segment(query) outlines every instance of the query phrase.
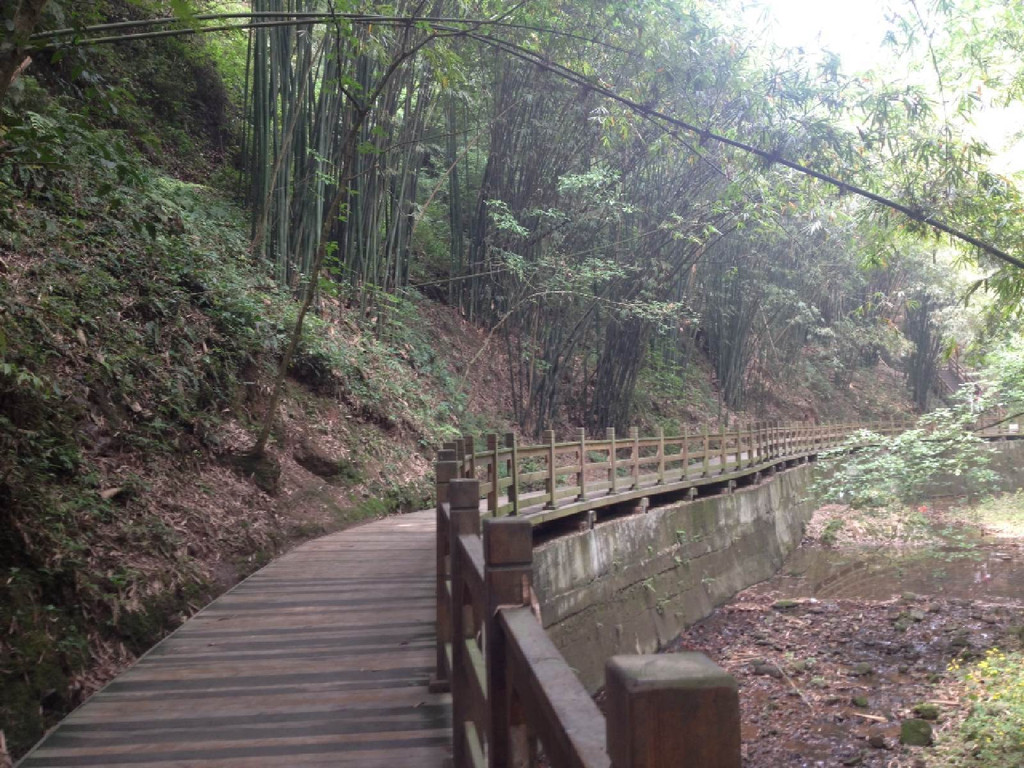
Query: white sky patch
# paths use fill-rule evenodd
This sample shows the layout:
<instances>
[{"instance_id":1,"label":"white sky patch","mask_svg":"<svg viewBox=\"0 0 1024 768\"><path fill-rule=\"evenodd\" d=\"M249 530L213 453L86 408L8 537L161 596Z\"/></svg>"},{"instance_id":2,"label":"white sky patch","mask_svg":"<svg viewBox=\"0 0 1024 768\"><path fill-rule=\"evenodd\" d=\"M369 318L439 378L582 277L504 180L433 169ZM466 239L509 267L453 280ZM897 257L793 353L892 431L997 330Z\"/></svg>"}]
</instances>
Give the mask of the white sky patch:
<instances>
[{"instance_id":1,"label":"white sky patch","mask_svg":"<svg viewBox=\"0 0 1024 768\"><path fill-rule=\"evenodd\" d=\"M895 5L892 0L753 0L747 5L743 15L745 26L763 38L785 47L802 49L812 57L822 51L829 51L840 56L842 72L853 74L873 69L899 79L906 78L908 66L900 63L893 50L882 42L890 26L886 11ZM974 117L974 126L968 129L970 133L984 141L997 153L990 163L992 170L1001 174L1012 174L1024 170L1024 142L1019 141L1016 135L1024 125L1024 104L1017 103L1005 108L988 107ZM895 6L904 12L910 12L909 2L902 6L897 2ZM923 73L918 73L913 79L920 81Z\"/></svg>"},{"instance_id":2,"label":"white sky patch","mask_svg":"<svg viewBox=\"0 0 1024 768\"><path fill-rule=\"evenodd\" d=\"M745 15L748 27L752 29L766 29L768 36L779 44L788 47L802 47L808 54L824 49L840 55L844 71L851 73L865 70L877 65L883 55L882 42L887 27L884 8L888 4L885 0L762 0L749 6Z\"/></svg>"}]
</instances>

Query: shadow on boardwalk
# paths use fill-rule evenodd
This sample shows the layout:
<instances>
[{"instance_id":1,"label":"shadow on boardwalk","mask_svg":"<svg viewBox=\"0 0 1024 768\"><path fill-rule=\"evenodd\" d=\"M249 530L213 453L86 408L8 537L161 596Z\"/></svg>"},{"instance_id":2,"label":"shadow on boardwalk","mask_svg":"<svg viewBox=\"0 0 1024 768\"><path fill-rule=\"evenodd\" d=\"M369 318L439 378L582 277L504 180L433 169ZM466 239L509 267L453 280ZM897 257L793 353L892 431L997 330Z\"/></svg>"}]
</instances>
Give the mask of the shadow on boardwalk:
<instances>
[{"instance_id":1,"label":"shadow on boardwalk","mask_svg":"<svg viewBox=\"0 0 1024 768\"><path fill-rule=\"evenodd\" d=\"M434 511L390 518L311 541L278 559L205 608L57 726L18 764L24 768L91 766L217 766L221 768L260 766L440 766L450 753L450 698L426 690L435 659Z\"/></svg>"}]
</instances>

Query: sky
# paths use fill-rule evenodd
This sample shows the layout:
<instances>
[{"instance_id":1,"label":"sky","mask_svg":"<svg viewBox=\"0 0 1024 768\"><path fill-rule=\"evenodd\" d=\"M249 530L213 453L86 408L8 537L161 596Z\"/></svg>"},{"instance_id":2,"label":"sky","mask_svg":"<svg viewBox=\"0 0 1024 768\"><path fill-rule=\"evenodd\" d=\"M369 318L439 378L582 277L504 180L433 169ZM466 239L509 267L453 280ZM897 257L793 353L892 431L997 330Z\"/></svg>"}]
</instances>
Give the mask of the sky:
<instances>
[{"instance_id":1,"label":"sky","mask_svg":"<svg viewBox=\"0 0 1024 768\"><path fill-rule=\"evenodd\" d=\"M892 0L753 0L746 14L746 25L753 30L764 29L767 37L786 47L802 47L809 53L818 50L828 50L840 56L844 72L853 74L885 63L885 67L897 69L901 65L882 43L887 28L886 9ZM998 173L1024 172L1024 142L1011 143L1010 137L1024 125L1024 104L1016 104L1007 109L987 109L983 115L978 115L971 133L989 144L997 154L990 166Z\"/></svg>"},{"instance_id":2,"label":"sky","mask_svg":"<svg viewBox=\"0 0 1024 768\"><path fill-rule=\"evenodd\" d=\"M886 27L883 0L760 0L761 8L751 7L747 13L748 25L758 29L767 22L769 35L779 43L788 47L803 47L809 51L816 48L829 50L840 55L844 70L852 72L865 69L877 62L881 51L881 43ZM764 13L769 18L762 20Z\"/></svg>"}]
</instances>

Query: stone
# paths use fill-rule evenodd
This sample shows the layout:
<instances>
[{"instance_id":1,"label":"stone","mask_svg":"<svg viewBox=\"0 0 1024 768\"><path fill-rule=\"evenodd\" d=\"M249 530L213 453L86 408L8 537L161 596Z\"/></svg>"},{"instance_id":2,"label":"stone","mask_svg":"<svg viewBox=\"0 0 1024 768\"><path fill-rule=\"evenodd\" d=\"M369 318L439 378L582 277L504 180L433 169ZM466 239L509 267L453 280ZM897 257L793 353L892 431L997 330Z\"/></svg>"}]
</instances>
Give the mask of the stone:
<instances>
[{"instance_id":1,"label":"stone","mask_svg":"<svg viewBox=\"0 0 1024 768\"><path fill-rule=\"evenodd\" d=\"M753 666L753 674L760 675L770 676L777 679L781 679L783 675L782 671L777 666L773 664L762 662L755 662Z\"/></svg>"},{"instance_id":2,"label":"stone","mask_svg":"<svg viewBox=\"0 0 1024 768\"><path fill-rule=\"evenodd\" d=\"M880 729L874 727L869 730L868 737L868 744L872 747L878 749L888 749L890 746L884 734Z\"/></svg>"},{"instance_id":3,"label":"stone","mask_svg":"<svg viewBox=\"0 0 1024 768\"><path fill-rule=\"evenodd\" d=\"M970 644L969 633L963 630L959 630L950 639L949 644L951 648L967 648Z\"/></svg>"},{"instance_id":4,"label":"stone","mask_svg":"<svg viewBox=\"0 0 1024 768\"><path fill-rule=\"evenodd\" d=\"M923 719L914 718L905 720L901 723L900 738L900 743L910 746L927 746L931 745L933 739L932 734L932 727L930 723Z\"/></svg>"},{"instance_id":5,"label":"stone","mask_svg":"<svg viewBox=\"0 0 1024 768\"><path fill-rule=\"evenodd\" d=\"M894 623L894 629L899 632L906 632L913 623L913 619L911 619L909 615L901 615Z\"/></svg>"}]
</instances>

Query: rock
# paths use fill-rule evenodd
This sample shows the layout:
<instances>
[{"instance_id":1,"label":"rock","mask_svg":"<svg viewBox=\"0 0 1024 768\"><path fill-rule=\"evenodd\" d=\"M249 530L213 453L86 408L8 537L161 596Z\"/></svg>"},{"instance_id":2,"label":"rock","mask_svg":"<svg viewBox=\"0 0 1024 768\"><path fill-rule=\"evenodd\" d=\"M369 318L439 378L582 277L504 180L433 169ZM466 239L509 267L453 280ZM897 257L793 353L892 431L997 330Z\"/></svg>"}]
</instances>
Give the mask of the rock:
<instances>
[{"instance_id":1,"label":"rock","mask_svg":"<svg viewBox=\"0 0 1024 768\"><path fill-rule=\"evenodd\" d=\"M909 612L909 616L914 622L919 622L923 621L926 617L926 613L920 610L914 609Z\"/></svg>"},{"instance_id":2,"label":"rock","mask_svg":"<svg viewBox=\"0 0 1024 768\"><path fill-rule=\"evenodd\" d=\"M905 602L913 602L919 599L919 595L913 592L907 591L902 593L901 600Z\"/></svg>"},{"instance_id":3,"label":"rock","mask_svg":"<svg viewBox=\"0 0 1024 768\"><path fill-rule=\"evenodd\" d=\"M894 623L894 629L899 632L906 632L913 623L913 619L910 618L908 614L897 619Z\"/></svg>"},{"instance_id":4,"label":"rock","mask_svg":"<svg viewBox=\"0 0 1024 768\"><path fill-rule=\"evenodd\" d=\"M950 647L955 649L960 648L967 648L970 644L970 640L969 633L964 630L958 630L951 638L949 642Z\"/></svg>"},{"instance_id":5,"label":"rock","mask_svg":"<svg viewBox=\"0 0 1024 768\"><path fill-rule=\"evenodd\" d=\"M878 749L886 749L890 748L890 745L881 729L874 727L869 730L868 737L868 744L872 747Z\"/></svg>"},{"instance_id":6,"label":"rock","mask_svg":"<svg viewBox=\"0 0 1024 768\"><path fill-rule=\"evenodd\" d=\"M901 723L900 738L900 743L911 746L929 746L932 742L932 726L928 721L921 719L914 718L905 720Z\"/></svg>"},{"instance_id":7,"label":"rock","mask_svg":"<svg viewBox=\"0 0 1024 768\"><path fill-rule=\"evenodd\" d=\"M783 673L776 665L762 662L755 662L753 666L753 673L757 675L764 675L779 679L783 678Z\"/></svg>"},{"instance_id":8,"label":"rock","mask_svg":"<svg viewBox=\"0 0 1024 768\"><path fill-rule=\"evenodd\" d=\"M926 720L937 720L940 714L940 710L937 705L930 703L923 702L915 705L913 708L914 713L920 718Z\"/></svg>"},{"instance_id":9,"label":"rock","mask_svg":"<svg viewBox=\"0 0 1024 768\"><path fill-rule=\"evenodd\" d=\"M863 695L856 695L851 698L851 703L855 706L861 708L866 708L870 705L867 697Z\"/></svg>"}]
</instances>

